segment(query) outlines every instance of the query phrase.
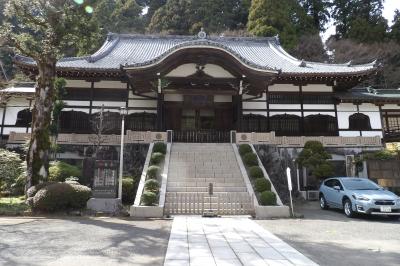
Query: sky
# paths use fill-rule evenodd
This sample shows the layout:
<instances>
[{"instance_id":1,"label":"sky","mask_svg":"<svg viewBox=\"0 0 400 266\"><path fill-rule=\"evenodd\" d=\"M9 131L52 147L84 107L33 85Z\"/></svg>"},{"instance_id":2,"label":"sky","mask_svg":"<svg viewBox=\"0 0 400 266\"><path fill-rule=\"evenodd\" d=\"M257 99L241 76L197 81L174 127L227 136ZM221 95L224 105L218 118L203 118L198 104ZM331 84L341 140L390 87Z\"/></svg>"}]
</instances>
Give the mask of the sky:
<instances>
[{"instance_id":1,"label":"sky","mask_svg":"<svg viewBox=\"0 0 400 266\"><path fill-rule=\"evenodd\" d=\"M400 0L384 0L384 9L383 13L384 17L388 20L389 26L392 25L392 21L394 16L394 12L397 8L398 9L400 10ZM322 33L322 37L325 42L329 37L335 33L335 26L333 26L333 22L331 22L330 25L331 25L323 35Z\"/></svg>"}]
</instances>

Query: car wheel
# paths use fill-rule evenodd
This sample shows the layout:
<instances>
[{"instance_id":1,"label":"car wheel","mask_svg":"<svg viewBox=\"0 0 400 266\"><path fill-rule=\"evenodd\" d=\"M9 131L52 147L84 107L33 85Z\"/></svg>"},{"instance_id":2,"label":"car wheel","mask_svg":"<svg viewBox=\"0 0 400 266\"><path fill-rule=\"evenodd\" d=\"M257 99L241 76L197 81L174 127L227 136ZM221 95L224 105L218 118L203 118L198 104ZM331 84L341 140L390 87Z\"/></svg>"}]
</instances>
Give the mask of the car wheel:
<instances>
[{"instance_id":1,"label":"car wheel","mask_svg":"<svg viewBox=\"0 0 400 266\"><path fill-rule=\"evenodd\" d=\"M327 204L326 200L324 196L325 195L320 195L320 199L319 200L320 204L320 208L324 210L327 210L329 207Z\"/></svg>"},{"instance_id":2,"label":"car wheel","mask_svg":"<svg viewBox=\"0 0 400 266\"><path fill-rule=\"evenodd\" d=\"M353 217L354 217L354 212L352 208L352 204L350 200L349 199L345 199L343 203L343 209L346 216L350 218Z\"/></svg>"}]
</instances>

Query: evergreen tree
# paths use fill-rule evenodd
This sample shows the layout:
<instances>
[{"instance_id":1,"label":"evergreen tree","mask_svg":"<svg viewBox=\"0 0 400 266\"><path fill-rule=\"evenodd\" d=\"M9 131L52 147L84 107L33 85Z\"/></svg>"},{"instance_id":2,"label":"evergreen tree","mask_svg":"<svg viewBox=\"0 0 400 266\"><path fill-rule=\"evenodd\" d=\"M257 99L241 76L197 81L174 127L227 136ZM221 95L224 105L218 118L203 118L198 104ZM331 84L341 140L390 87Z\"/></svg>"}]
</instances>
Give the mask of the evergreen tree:
<instances>
[{"instance_id":1,"label":"evergreen tree","mask_svg":"<svg viewBox=\"0 0 400 266\"><path fill-rule=\"evenodd\" d=\"M294 48L298 43L300 37L304 35L315 34L317 31L313 24L312 19L299 4L296 0L253 0L251 5L248 24L248 31L257 36L273 36L279 34L280 39L284 47L290 50Z\"/></svg>"},{"instance_id":2,"label":"evergreen tree","mask_svg":"<svg viewBox=\"0 0 400 266\"><path fill-rule=\"evenodd\" d=\"M89 15L85 15L85 10L90 13L91 7L84 5L78 5L69 0L46 1L36 0L9 0L5 9L7 23L4 24L0 30L1 37L5 39L17 52L30 57L34 60L38 69L38 75L36 79L34 102L34 106L32 112L32 130L27 157L27 178L26 183L28 188L48 178L50 141L49 134L49 128L51 121L51 116L54 103L55 91L56 64L58 59L63 56L66 49L75 44L77 40L81 39L84 36L79 36L80 32L90 33L90 29L84 30L88 24Z\"/></svg>"},{"instance_id":3,"label":"evergreen tree","mask_svg":"<svg viewBox=\"0 0 400 266\"><path fill-rule=\"evenodd\" d=\"M379 42L386 38L387 22L382 15L383 5L383 0L355 0L351 1L345 0L333 0L333 9L332 18L335 19L336 33L337 38L349 38L361 42Z\"/></svg>"},{"instance_id":4,"label":"evergreen tree","mask_svg":"<svg viewBox=\"0 0 400 266\"><path fill-rule=\"evenodd\" d=\"M390 38L398 43L400 43L400 10L397 9L395 12L395 15L393 20L393 24L390 29Z\"/></svg>"},{"instance_id":5,"label":"evergreen tree","mask_svg":"<svg viewBox=\"0 0 400 266\"><path fill-rule=\"evenodd\" d=\"M220 33L227 30L235 30L244 28L247 22L248 12L250 4L250 0L206 0L202 1L190 0L168 0L167 3L157 10L154 14L148 28L150 32L162 32L178 34L196 34L203 26L208 33Z\"/></svg>"},{"instance_id":6,"label":"evergreen tree","mask_svg":"<svg viewBox=\"0 0 400 266\"><path fill-rule=\"evenodd\" d=\"M331 0L299 0L299 1L302 6L312 18L315 28L321 31L325 31L326 30L325 26L328 22L330 18L330 14L329 9L331 6Z\"/></svg>"}]
</instances>

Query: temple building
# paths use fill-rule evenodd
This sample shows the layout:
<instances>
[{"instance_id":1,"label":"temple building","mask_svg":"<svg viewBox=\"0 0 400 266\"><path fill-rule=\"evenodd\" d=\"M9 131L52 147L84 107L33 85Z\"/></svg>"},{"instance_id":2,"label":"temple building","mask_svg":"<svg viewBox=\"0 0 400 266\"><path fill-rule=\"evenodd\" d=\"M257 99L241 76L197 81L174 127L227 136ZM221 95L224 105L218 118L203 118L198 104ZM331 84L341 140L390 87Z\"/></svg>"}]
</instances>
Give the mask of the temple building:
<instances>
[{"instance_id":1,"label":"temple building","mask_svg":"<svg viewBox=\"0 0 400 266\"><path fill-rule=\"evenodd\" d=\"M275 136L316 136L369 137L378 136L386 141L396 141L400 136L400 93L396 90L352 89L378 71L375 62L363 65L315 63L297 59L288 54L281 46L278 38L211 37L202 31L196 36L160 36L109 34L103 46L93 55L61 59L57 64L57 75L67 80L65 100L66 105L60 117L59 133L91 134L90 118L103 108L114 125L109 129L108 134L118 134L120 130L119 107L127 107L126 129L132 131L159 131L173 130L173 142L230 142L230 131L243 132L275 132ZM27 89L12 88L17 95L0 109L1 137L6 140L10 132L29 133L31 98ZM33 59L17 56L14 63L29 76L38 74Z\"/></svg>"}]
</instances>

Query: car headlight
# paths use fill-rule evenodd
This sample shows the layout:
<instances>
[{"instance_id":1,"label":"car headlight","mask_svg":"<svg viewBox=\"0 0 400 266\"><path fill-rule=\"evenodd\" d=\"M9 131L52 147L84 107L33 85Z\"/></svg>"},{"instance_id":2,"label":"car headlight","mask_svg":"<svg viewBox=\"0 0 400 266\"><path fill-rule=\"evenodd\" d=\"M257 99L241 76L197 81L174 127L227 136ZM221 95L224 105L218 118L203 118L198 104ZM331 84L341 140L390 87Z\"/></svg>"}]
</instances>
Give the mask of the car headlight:
<instances>
[{"instance_id":1,"label":"car headlight","mask_svg":"<svg viewBox=\"0 0 400 266\"><path fill-rule=\"evenodd\" d=\"M369 201L370 199L366 197L362 196L352 195L353 198L360 201Z\"/></svg>"},{"instance_id":2,"label":"car headlight","mask_svg":"<svg viewBox=\"0 0 400 266\"><path fill-rule=\"evenodd\" d=\"M398 198L397 201L397 205L400 205L400 198Z\"/></svg>"}]
</instances>

